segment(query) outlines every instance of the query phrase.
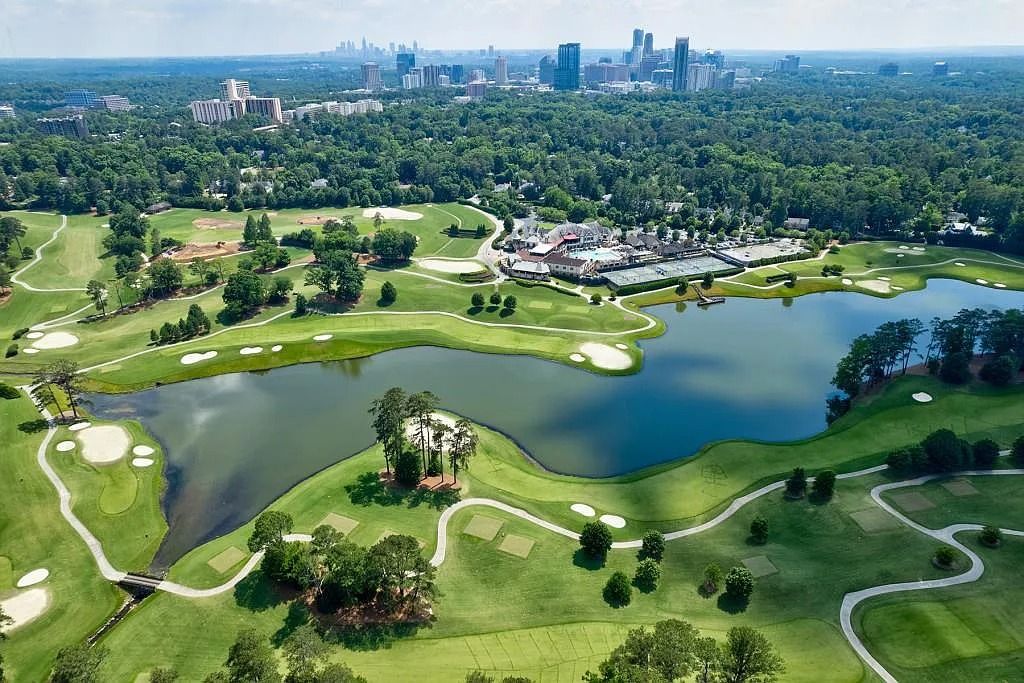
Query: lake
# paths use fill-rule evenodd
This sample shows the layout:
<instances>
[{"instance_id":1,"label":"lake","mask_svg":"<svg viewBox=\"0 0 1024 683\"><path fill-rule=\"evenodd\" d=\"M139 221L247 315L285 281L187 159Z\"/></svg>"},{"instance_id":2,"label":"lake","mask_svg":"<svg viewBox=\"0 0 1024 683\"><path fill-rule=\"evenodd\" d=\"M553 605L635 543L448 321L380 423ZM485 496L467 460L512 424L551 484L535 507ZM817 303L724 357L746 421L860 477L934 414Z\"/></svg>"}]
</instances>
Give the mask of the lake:
<instances>
[{"instance_id":1,"label":"lake","mask_svg":"<svg viewBox=\"0 0 1024 683\"><path fill-rule=\"evenodd\" d=\"M369 446L374 440L367 411L372 400L394 385L410 391L429 389L441 398L442 407L510 435L540 464L557 472L601 478L690 455L709 442L732 437L776 441L809 437L825 428L825 402L836 363L854 337L888 320L914 316L927 323L934 316L948 317L963 308L1024 308L1024 293L995 290L948 280L932 280L926 290L885 299L844 292L765 300L733 298L719 306L665 305L646 309L668 323L665 335L642 343L645 354L643 371L627 377L602 377L564 365L523 356L491 355L426 347L397 350L363 359L293 366L260 373L238 373L160 387L128 395L89 395L94 414L103 419L137 418L164 446L168 484L163 506L171 528L155 564L164 568L188 550L247 521L298 481Z\"/></svg>"}]
</instances>

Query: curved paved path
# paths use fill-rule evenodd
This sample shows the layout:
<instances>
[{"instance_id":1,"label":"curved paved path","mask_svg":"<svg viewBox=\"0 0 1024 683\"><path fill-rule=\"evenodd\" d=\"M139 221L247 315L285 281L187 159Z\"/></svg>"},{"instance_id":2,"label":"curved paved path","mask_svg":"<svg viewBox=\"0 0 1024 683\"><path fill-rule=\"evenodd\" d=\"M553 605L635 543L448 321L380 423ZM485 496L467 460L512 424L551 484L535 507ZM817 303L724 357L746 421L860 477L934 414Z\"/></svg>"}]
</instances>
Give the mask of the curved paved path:
<instances>
[{"instance_id":1,"label":"curved paved path","mask_svg":"<svg viewBox=\"0 0 1024 683\"><path fill-rule=\"evenodd\" d=\"M36 248L34 258L27 264L11 275L11 282L19 285L28 291L45 293L50 292L86 292L85 288L38 288L28 284L20 279L23 274L42 260L44 249L57 240L60 234L67 226L67 215L61 215L61 224L53 233L49 240Z\"/></svg>"}]
</instances>

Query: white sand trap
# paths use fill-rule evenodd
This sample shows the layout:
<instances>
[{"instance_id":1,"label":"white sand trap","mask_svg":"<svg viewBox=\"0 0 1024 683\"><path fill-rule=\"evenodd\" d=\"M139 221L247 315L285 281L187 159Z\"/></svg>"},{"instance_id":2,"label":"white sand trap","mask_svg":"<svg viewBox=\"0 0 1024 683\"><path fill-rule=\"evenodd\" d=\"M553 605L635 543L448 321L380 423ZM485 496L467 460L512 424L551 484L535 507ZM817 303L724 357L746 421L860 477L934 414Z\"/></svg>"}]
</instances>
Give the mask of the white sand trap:
<instances>
[{"instance_id":1,"label":"white sand trap","mask_svg":"<svg viewBox=\"0 0 1024 683\"><path fill-rule=\"evenodd\" d=\"M889 293L891 290L890 283L879 280L864 280L858 282L857 285L862 288L879 293Z\"/></svg>"},{"instance_id":2,"label":"white sand trap","mask_svg":"<svg viewBox=\"0 0 1024 683\"><path fill-rule=\"evenodd\" d=\"M115 462L124 456L128 451L131 444L130 436L124 428L118 425L99 425L81 431L76 435L82 444L82 454L85 460L99 464Z\"/></svg>"},{"instance_id":3,"label":"white sand trap","mask_svg":"<svg viewBox=\"0 0 1024 683\"><path fill-rule=\"evenodd\" d=\"M416 421L409 418L405 425L405 432L407 440L414 444L419 444L419 434ZM455 418L436 412L431 414L431 419L435 422L441 423L445 425L450 429L454 429L456 422ZM433 433L429 436L433 440ZM441 444L442 448L446 444ZM446 443L449 440L445 439Z\"/></svg>"},{"instance_id":4,"label":"white sand trap","mask_svg":"<svg viewBox=\"0 0 1024 683\"><path fill-rule=\"evenodd\" d=\"M966 267L966 264L961 262L955 262L954 265L958 267Z\"/></svg>"},{"instance_id":5,"label":"white sand trap","mask_svg":"<svg viewBox=\"0 0 1024 683\"><path fill-rule=\"evenodd\" d=\"M601 343L588 342L583 344L579 348L580 352L590 357L593 364L598 367L605 369L621 370L630 368L633 364L631 357L623 351Z\"/></svg>"},{"instance_id":6,"label":"white sand trap","mask_svg":"<svg viewBox=\"0 0 1024 683\"><path fill-rule=\"evenodd\" d=\"M901 250L905 250L909 249L909 247L905 245L901 245L897 248Z\"/></svg>"},{"instance_id":7,"label":"white sand trap","mask_svg":"<svg viewBox=\"0 0 1024 683\"><path fill-rule=\"evenodd\" d=\"M74 450L76 447L76 443L73 441L67 440L69 441L63 441L59 443L55 447L58 452L68 452Z\"/></svg>"},{"instance_id":8,"label":"white sand trap","mask_svg":"<svg viewBox=\"0 0 1024 683\"><path fill-rule=\"evenodd\" d=\"M424 259L417 262L421 267L431 270L448 273L469 273L478 272L484 270L484 266L479 262L471 260L456 260L452 261L439 259Z\"/></svg>"},{"instance_id":9,"label":"white sand trap","mask_svg":"<svg viewBox=\"0 0 1024 683\"><path fill-rule=\"evenodd\" d=\"M48 570L44 568L40 568L31 571L22 576L16 583L17 588L26 588L42 582L48 578L49 574Z\"/></svg>"},{"instance_id":10,"label":"white sand trap","mask_svg":"<svg viewBox=\"0 0 1024 683\"><path fill-rule=\"evenodd\" d=\"M918 252L925 252L926 250L924 247L916 246L912 248L913 251Z\"/></svg>"},{"instance_id":11,"label":"white sand trap","mask_svg":"<svg viewBox=\"0 0 1024 683\"><path fill-rule=\"evenodd\" d=\"M580 363L584 362L587 358L581 354L577 353L572 353L569 357L573 362Z\"/></svg>"},{"instance_id":12,"label":"white sand trap","mask_svg":"<svg viewBox=\"0 0 1024 683\"><path fill-rule=\"evenodd\" d=\"M65 332L55 332L46 334L34 341L32 346L38 349L54 349L70 347L78 343L79 341L78 337L72 334Z\"/></svg>"},{"instance_id":13,"label":"white sand trap","mask_svg":"<svg viewBox=\"0 0 1024 683\"><path fill-rule=\"evenodd\" d=\"M84 421L73 424L68 427L69 431L76 432L90 427L91 423L87 421Z\"/></svg>"},{"instance_id":14,"label":"white sand trap","mask_svg":"<svg viewBox=\"0 0 1024 683\"><path fill-rule=\"evenodd\" d=\"M418 220L424 218L421 213L401 209L385 207L380 207L376 208L368 208L363 210L363 217L373 219L378 213L386 220Z\"/></svg>"},{"instance_id":15,"label":"white sand trap","mask_svg":"<svg viewBox=\"0 0 1024 683\"><path fill-rule=\"evenodd\" d=\"M24 353L29 354L35 354L39 353L39 350L34 348L27 348L23 350Z\"/></svg>"},{"instance_id":16,"label":"white sand trap","mask_svg":"<svg viewBox=\"0 0 1024 683\"><path fill-rule=\"evenodd\" d=\"M1004 289L1008 286L1004 283L994 283L994 287L1002 289Z\"/></svg>"},{"instance_id":17,"label":"white sand trap","mask_svg":"<svg viewBox=\"0 0 1024 683\"><path fill-rule=\"evenodd\" d=\"M145 457L153 455L155 451L155 449L147 445L138 445L132 448L132 453L137 456L141 456Z\"/></svg>"},{"instance_id":18,"label":"white sand trap","mask_svg":"<svg viewBox=\"0 0 1024 683\"><path fill-rule=\"evenodd\" d=\"M930 402L934 399L930 394L923 392L919 392L912 394L913 400L920 403L926 403Z\"/></svg>"},{"instance_id":19,"label":"white sand trap","mask_svg":"<svg viewBox=\"0 0 1024 683\"><path fill-rule=\"evenodd\" d=\"M580 503L575 503L570 506L570 510L585 517L595 517L596 511L591 506Z\"/></svg>"},{"instance_id":20,"label":"white sand trap","mask_svg":"<svg viewBox=\"0 0 1024 683\"><path fill-rule=\"evenodd\" d=\"M599 520L608 526L619 529L624 528L627 522L621 516L606 514L600 517Z\"/></svg>"},{"instance_id":21,"label":"white sand trap","mask_svg":"<svg viewBox=\"0 0 1024 683\"><path fill-rule=\"evenodd\" d=\"M901 254L897 254L897 258L904 258L904 254L900 253Z\"/></svg>"},{"instance_id":22,"label":"white sand trap","mask_svg":"<svg viewBox=\"0 0 1024 683\"><path fill-rule=\"evenodd\" d=\"M333 334L320 334L313 337L313 341L322 342L327 341L333 338Z\"/></svg>"},{"instance_id":23,"label":"white sand trap","mask_svg":"<svg viewBox=\"0 0 1024 683\"><path fill-rule=\"evenodd\" d=\"M979 284L983 285L987 285L988 283L988 281L984 279L979 278L975 281Z\"/></svg>"},{"instance_id":24,"label":"white sand trap","mask_svg":"<svg viewBox=\"0 0 1024 683\"><path fill-rule=\"evenodd\" d=\"M904 288L902 287L893 285L891 288L894 291L904 291Z\"/></svg>"},{"instance_id":25,"label":"white sand trap","mask_svg":"<svg viewBox=\"0 0 1024 683\"><path fill-rule=\"evenodd\" d=\"M149 467L153 465L155 461L151 458L143 457L137 457L132 460L131 463L134 467L140 468L144 468Z\"/></svg>"},{"instance_id":26,"label":"white sand trap","mask_svg":"<svg viewBox=\"0 0 1024 683\"><path fill-rule=\"evenodd\" d=\"M616 343L615 346L617 349L624 350L622 351L628 350L628 346L625 344L620 343Z\"/></svg>"},{"instance_id":27,"label":"white sand trap","mask_svg":"<svg viewBox=\"0 0 1024 683\"><path fill-rule=\"evenodd\" d=\"M283 349L283 345L274 345L271 349L272 352L275 353L279 352Z\"/></svg>"},{"instance_id":28,"label":"white sand trap","mask_svg":"<svg viewBox=\"0 0 1024 683\"><path fill-rule=\"evenodd\" d=\"M50 599L49 590L42 588L32 588L0 602L0 606L6 614L12 618L13 622L4 631L12 630L30 622L44 613L49 605Z\"/></svg>"},{"instance_id":29,"label":"white sand trap","mask_svg":"<svg viewBox=\"0 0 1024 683\"><path fill-rule=\"evenodd\" d=\"M848 286L853 285L853 280L848 278L844 278L840 281L843 285Z\"/></svg>"},{"instance_id":30,"label":"white sand trap","mask_svg":"<svg viewBox=\"0 0 1024 683\"><path fill-rule=\"evenodd\" d=\"M882 276L881 276L877 278L877 279L884 282L891 282L891 278Z\"/></svg>"},{"instance_id":31,"label":"white sand trap","mask_svg":"<svg viewBox=\"0 0 1024 683\"><path fill-rule=\"evenodd\" d=\"M217 351L209 351L204 353L189 353L182 356L180 362L185 365L190 365L216 357L218 353Z\"/></svg>"},{"instance_id":32,"label":"white sand trap","mask_svg":"<svg viewBox=\"0 0 1024 683\"><path fill-rule=\"evenodd\" d=\"M257 354L262 353L264 347L255 346L257 347L244 347L238 352L242 355L253 355Z\"/></svg>"},{"instance_id":33,"label":"white sand trap","mask_svg":"<svg viewBox=\"0 0 1024 683\"><path fill-rule=\"evenodd\" d=\"M35 332L31 332L25 335L28 339L36 340L43 337L45 333L36 331Z\"/></svg>"}]
</instances>

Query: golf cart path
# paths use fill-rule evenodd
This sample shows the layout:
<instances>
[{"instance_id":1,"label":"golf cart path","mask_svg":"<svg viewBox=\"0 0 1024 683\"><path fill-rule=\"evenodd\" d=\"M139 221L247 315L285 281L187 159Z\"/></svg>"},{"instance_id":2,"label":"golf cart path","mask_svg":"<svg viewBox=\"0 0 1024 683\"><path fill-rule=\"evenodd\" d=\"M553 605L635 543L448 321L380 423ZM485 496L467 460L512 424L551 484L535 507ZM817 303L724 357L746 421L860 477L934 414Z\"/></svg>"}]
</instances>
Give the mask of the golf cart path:
<instances>
[{"instance_id":1,"label":"golf cart path","mask_svg":"<svg viewBox=\"0 0 1024 683\"><path fill-rule=\"evenodd\" d=\"M23 274L42 260L44 249L57 240L61 232L67 227L68 221L66 215L61 215L61 224L53 233L49 240L38 246L35 250L33 259L28 263L11 275L11 282L19 285L28 291L44 293L63 292L86 292L85 288L39 288L28 284L20 278Z\"/></svg>"}]
</instances>

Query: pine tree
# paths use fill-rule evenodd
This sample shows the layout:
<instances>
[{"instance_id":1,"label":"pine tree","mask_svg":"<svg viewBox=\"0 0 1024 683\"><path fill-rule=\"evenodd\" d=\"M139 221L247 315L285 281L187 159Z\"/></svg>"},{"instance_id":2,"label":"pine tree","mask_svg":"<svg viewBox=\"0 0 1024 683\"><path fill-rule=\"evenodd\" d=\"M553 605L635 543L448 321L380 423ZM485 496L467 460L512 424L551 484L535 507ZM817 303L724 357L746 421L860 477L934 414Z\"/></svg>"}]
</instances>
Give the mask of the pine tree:
<instances>
[{"instance_id":1,"label":"pine tree","mask_svg":"<svg viewBox=\"0 0 1024 683\"><path fill-rule=\"evenodd\" d=\"M258 227L256 235L257 242L274 242L276 241L274 237L269 216L265 213L261 215L258 223Z\"/></svg>"},{"instance_id":2,"label":"pine tree","mask_svg":"<svg viewBox=\"0 0 1024 683\"><path fill-rule=\"evenodd\" d=\"M256 220L253 215L249 214L247 217L245 226L243 230L243 242L249 245L255 244L258 240L258 228Z\"/></svg>"}]
</instances>

